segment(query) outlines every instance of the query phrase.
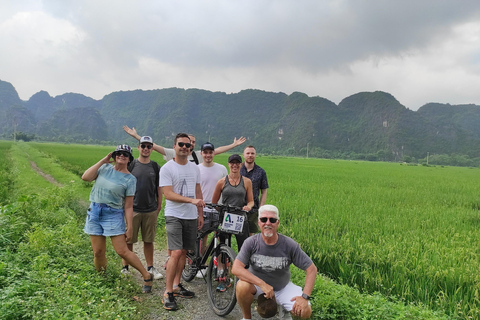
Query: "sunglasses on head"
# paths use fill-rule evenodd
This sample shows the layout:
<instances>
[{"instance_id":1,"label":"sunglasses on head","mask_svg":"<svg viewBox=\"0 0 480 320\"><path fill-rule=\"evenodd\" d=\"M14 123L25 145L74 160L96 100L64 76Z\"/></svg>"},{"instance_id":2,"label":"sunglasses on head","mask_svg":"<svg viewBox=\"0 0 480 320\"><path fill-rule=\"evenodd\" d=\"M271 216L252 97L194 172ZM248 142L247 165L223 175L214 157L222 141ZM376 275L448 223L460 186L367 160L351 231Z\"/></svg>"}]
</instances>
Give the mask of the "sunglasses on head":
<instances>
[{"instance_id":1,"label":"sunglasses on head","mask_svg":"<svg viewBox=\"0 0 480 320\"><path fill-rule=\"evenodd\" d=\"M177 142L179 143L177 143L179 147L183 147L186 146L184 147L189 148L191 147L191 143Z\"/></svg>"},{"instance_id":2,"label":"sunglasses on head","mask_svg":"<svg viewBox=\"0 0 480 320\"><path fill-rule=\"evenodd\" d=\"M141 148L143 149L147 148L148 149L152 149L153 146L149 144L150 145L141 144Z\"/></svg>"},{"instance_id":3,"label":"sunglasses on head","mask_svg":"<svg viewBox=\"0 0 480 320\"><path fill-rule=\"evenodd\" d=\"M279 220L276 218L271 218L273 217L267 218L268 217L263 217L258 219L263 223L266 223L268 219L272 224L273 224L277 222Z\"/></svg>"},{"instance_id":4,"label":"sunglasses on head","mask_svg":"<svg viewBox=\"0 0 480 320\"><path fill-rule=\"evenodd\" d=\"M117 157L121 155L122 156L126 158L129 158L130 155L131 154L125 151L117 151L115 155Z\"/></svg>"}]
</instances>

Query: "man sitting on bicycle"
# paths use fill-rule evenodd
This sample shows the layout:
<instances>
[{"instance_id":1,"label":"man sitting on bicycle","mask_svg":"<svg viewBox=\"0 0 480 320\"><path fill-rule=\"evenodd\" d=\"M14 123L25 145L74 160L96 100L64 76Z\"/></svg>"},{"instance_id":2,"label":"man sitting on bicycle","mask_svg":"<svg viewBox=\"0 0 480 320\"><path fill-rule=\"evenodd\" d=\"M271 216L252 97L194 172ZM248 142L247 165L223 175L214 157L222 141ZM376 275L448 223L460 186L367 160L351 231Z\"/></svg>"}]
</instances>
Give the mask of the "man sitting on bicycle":
<instances>
[{"instance_id":1,"label":"man sitting on bicycle","mask_svg":"<svg viewBox=\"0 0 480 320\"><path fill-rule=\"evenodd\" d=\"M316 277L317 269L313 262L294 240L277 232L279 224L279 211L274 205L264 205L259 208L259 217L258 222L261 232L246 239L234 263L232 271L239 279L236 288L236 297L242 311L243 319L251 319L251 307L253 300L263 293L267 299L275 297L277 302L281 306L280 311L287 311L282 319L291 319L291 315L306 319L310 317L312 310L309 301ZM301 269L306 271L305 285L303 289L290 281L290 271L289 267L292 263ZM244 268L249 263L249 269Z\"/></svg>"}]
</instances>

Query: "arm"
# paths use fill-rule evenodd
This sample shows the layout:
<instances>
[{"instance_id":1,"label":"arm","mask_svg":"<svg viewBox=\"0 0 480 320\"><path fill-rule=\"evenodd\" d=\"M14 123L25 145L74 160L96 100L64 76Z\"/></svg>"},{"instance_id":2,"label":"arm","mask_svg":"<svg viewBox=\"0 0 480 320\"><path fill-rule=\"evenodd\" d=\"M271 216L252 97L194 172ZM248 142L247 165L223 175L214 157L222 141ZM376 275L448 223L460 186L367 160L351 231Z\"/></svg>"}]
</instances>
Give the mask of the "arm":
<instances>
[{"instance_id":1,"label":"arm","mask_svg":"<svg viewBox=\"0 0 480 320\"><path fill-rule=\"evenodd\" d=\"M267 196L267 189L261 189L260 192L261 192L259 202L259 206L261 206L265 205Z\"/></svg>"},{"instance_id":2,"label":"arm","mask_svg":"<svg viewBox=\"0 0 480 320\"><path fill-rule=\"evenodd\" d=\"M214 192L212 196L212 203L214 204L218 204L219 198L220 200L221 193L223 189L223 185L225 184L225 178L221 178L217 183L215 187Z\"/></svg>"},{"instance_id":3,"label":"arm","mask_svg":"<svg viewBox=\"0 0 480 320\"><path fill-rule=\"evenodd\" d=\"M308 300L305 299L300 296L292 297L291 301L295 301L292 311L291 311L294 316L300 317L304 319L309 318L312 312L311 306L308 304ZM316 267L313 262L306 270L306 274L305 285L302 292L310 296L313 290L315 282L317 271Z\"/></svg>"},{"instance_id":4,"label":"arm","mask_svg":"<svg viewBox=\"0 0 480 320\"><path fill-rule=\"evenodd\" d=\"M160 212L162 204L163 196L163 194L162 187L157 187L157 194L158 192L157 199L157 215Z\"/></svg>"},{"instance_id":5,"label":"arm","mask_svg":"<svg viewBox=\"0 0 480 320\"><path fill-rule=\"evenodd\" d=\"M203 217L203 207L199 206L197 206L198 214L198 230L200 230L203 226L204 222ZM198 182L196 185L196 198L199 199L203 199L203 195L201 190L201 186Z\"/></svg>"},{"instance_id":6,"label":"arm","mask_svg":"<svg viewBox=\"0 0 480 320\"><path fill-rule=\"evenodd\" d=\"M104 164L113 162L113 160L111 160L112 154L114 152L112 152L95 164L86 170L83 174L81 178L85 181L90 182L96 179L98 175L98 169Z\"/></svg>"},{"instance_id":7,"label":"arm","mask_svg":"<svg viewBox=\"0 0 480 320\"><path fill-rule=\"evenodd\" d=\"M127 243L132 238L133 234L133 196L128 196L125 198L124 209L125 217L127 228L125 235Z\"/></svg>"},{"instance_id":8,"label":"arm","mask_svg":"<svg viewBox=\"0 0 480 320\"><path fill-rule=\"evenodd\" d=\"M165 199L176 202L185 203L191 203L197 206L198 207L204 207L204 204L203 199L191 198L183 196L174 192L172 186L163 186L163 191L165 198Z\"/></svg>"},{"instance_id":9,"label":"arm","mask_svg":"<svg viewBox=\"0 0 480 320\"><path fill-rule=\"evenodd\" d=\"M130 128L126 125L124 125L123 128L125 132L134 138L138 141L140 141L141 136L137 133L135 128L134 127ZM164 149L164 147L156 144L154 142L153 147L153 149L161 154L165 156L166 155Z\"/></svg>"},{"instance_id":10,"label":"arm","mask_svg":"<svg viewBox=\"0 0 480 320\"><path fill-rule=\"evenodd\" d=\"M248 211L249 211L253 208L254 204L253 193L252 181L248 178L244 177L241 177L244 179L244 183L247 194L247 205L243 207L243 210Z\"/></svg>"},{"instance_id":11,"label":"arm","mask_svg":"<svg viewBox=\"0 0 480 320\"><path fill-rule=\"evenodd\" d=\"M215 155L223 153L232 149L242 144L246 141L246 140L247 139L242 136L237 140L235 136L234 141L232 144L224 146L218 147L215 149L214 153Z\"/></svg>"},{"instance_id":12,"label":"arm","mask_svg":"<svg viewBox=\"0 0 480 320\"><path fill-rule=\"evenodd\" d=\"M235 259L232 269L232 273L236 276L241 280L255 285L259 286L264 293L266 298L270 299L270 298L274 297L274 292L273 287L269 285L261 279L254 275L247 269L245 269L245 264L239 260Z\"/></svg>"}]
</instances>

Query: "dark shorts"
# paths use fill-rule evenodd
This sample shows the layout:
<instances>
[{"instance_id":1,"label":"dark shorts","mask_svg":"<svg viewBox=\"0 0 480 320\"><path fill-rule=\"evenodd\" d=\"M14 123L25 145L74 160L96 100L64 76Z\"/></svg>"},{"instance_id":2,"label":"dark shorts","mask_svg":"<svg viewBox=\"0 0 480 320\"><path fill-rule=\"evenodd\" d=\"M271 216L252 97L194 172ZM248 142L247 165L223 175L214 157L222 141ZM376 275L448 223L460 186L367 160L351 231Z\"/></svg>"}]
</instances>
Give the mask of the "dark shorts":
<instances>
[{"instance_id":1,"label":"dark shorts","mask_svg":"<svg viewBox=\"0 0 480 320\"><path fill-rule=\"evenodd\" d=\"M197 219L182 219L170 216L166 216L165 220L167 235L167 242L169 250L194 250L197 232L197 228L198 224Z\"/></svg>"},{"instance_id":2,"label":"dark shorts","mask_svg":"<svg viewBox=\"0 0 480 320\"><path fill-rule=\"evenodd\" d=\"M258 221L258 209L252 209L252 211L247 214L248 223L249 227L249 232L252 233L257 233L259 232Z\"/></svg>"},{"instance_id":3,"label":"dark shorts","mask_svg":"<svg viewBox=\"0 0 480 320\"><path fill-rule=\"evenodd\" d=\"M101 204L92 202L89 207L87 211L86 224L85 222L84 232L90 235L111 236L115 236L125 234L126 229L125 226L124 209L119 209L113 208L105 204Z\"/></svg>"}]
</instances>

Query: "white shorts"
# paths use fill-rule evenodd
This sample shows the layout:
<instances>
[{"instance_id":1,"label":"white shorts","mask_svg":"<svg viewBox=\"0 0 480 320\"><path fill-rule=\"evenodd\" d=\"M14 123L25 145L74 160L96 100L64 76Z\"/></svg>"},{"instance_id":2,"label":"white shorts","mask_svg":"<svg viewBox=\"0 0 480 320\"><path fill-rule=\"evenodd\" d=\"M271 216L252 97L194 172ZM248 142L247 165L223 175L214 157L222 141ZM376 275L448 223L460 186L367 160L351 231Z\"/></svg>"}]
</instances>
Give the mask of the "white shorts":
<instances>
[{"instance_id":1,"label":"white shorts","mask_svg":"<svg viewBox=\"0 0 480 320\"><path fill-rule=\"evenodd\" d=\"M284 288L278 291L275 291L275 297L278 305L281 305L286 311L290 312L293 308L295 301L291 301L292 297L301 296L303 292L302 288L296 285L291 282L289 282ZM254 296L255 299L264 292L258 286L254 285L256 289L256 292ZM309 303L310 305L310 300Z\"/></svg>"}]
</instances>

